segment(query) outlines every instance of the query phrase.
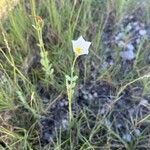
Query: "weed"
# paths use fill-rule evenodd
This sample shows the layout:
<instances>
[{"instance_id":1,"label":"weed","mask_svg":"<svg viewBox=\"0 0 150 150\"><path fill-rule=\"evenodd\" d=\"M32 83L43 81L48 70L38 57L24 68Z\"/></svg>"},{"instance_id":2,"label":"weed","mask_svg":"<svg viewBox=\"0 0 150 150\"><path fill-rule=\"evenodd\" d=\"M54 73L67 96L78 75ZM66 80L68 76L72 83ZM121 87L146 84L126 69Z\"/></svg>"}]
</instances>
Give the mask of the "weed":
<instances>
[{"instance_id":1,"label":"weed","mask_svg":"<svg viewBox=\"0 0 150 150\"><path fill-rule=\"evenodd\" d=\"M8 11L6 18L6 7L2 7L5 13L0 13L0 83L0 149L21 150L33 149L44 150L62 149L66 150L71 149L91 150L100 149L125 149L129 150L150 149L150 143L149 139L150 135L149 121L150 115L150 92L149 94L150 84L149 80L150 76L150 56L149 49L150 31L149 0L109 0L31 0L18 1L18 4L12 11ZM87 57L79 56L83 54L88 54L88 49L91 43L90 53ZM15 7L11 2L7 1L9 6ZM81 35L91 42L84 41ZM0 7L4 4L2 0ZM79 37L79 40L72 40ZM72 53L72 43L74 53ZM129 56L129 51L132 56Z\"/></svg>"}]
</instances>

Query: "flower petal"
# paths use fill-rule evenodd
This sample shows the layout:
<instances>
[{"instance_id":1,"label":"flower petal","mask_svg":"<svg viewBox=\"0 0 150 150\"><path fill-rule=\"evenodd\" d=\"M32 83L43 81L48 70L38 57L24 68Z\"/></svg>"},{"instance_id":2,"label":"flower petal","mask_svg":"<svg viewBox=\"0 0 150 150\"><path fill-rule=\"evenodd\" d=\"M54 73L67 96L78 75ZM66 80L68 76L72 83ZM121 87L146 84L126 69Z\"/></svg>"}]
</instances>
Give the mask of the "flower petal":
<instances>
[{"instance_id":1,"label":"flower petal","mask_svg":"<svg viewBox=\"0 0 150 150\"><path fill-rule=\"evenodd\" d=\"M85 41L83 37L81 36L76 40L72 40L73 47L73 51L78 55L88 54L89 52L89 48L91 44L91 42ZM76 50L78 49L82 49L83 50L79 53L78 54Z\"/></svg>"}]
</instances>

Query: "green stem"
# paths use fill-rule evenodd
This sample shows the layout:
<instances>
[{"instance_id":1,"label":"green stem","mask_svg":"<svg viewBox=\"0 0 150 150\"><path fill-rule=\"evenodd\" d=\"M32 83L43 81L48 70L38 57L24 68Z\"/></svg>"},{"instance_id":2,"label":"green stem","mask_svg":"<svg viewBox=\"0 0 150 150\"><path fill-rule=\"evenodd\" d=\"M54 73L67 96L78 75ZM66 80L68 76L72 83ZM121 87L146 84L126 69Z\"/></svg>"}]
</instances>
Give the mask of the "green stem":
<instances>
[{"instance_id":1,"label":"green stem","mask_svg":"<svg viewBox=\"0 0 150 150\"><path fill-rule=\"evenodd\" d=\"M71 69L71 82L70 80L71 84L70 82L70 88L68 92L69 108L69 119L71 123L72 117L72 99L73 95L72 90L72 84L73 84L72 80L74 76L73 75L76 61L78 57L79 56L75 56Z\"/></svg>"},{"instance_id":2,"label":"green stem","mask_svg":"<svg viewBox=\"0 0 150 150\"><path fill-rule=\"evenodd\" d=\"M34 18L35 25L37 29L36 28L38 40L39 42L39 46L41 51L45 51L44 42L43 41L42 32L43 26L41 26L39 22L37 20L36 15L37 17L36 13L36 9L35 0L31 0L31 4L33 9L32 10L32 14Z\"/></svg>"},{"instance_id":3,"label":"green stem","mask_svg":"<svg viewBox=\"0 0 150 150\"><path fill-rule=\"evenodd\" d=\"M71 78L73 78L74 69L76 61L78 57L79 56L75 56L72 66L71 71Z\"/></svg>"}]
</instances>

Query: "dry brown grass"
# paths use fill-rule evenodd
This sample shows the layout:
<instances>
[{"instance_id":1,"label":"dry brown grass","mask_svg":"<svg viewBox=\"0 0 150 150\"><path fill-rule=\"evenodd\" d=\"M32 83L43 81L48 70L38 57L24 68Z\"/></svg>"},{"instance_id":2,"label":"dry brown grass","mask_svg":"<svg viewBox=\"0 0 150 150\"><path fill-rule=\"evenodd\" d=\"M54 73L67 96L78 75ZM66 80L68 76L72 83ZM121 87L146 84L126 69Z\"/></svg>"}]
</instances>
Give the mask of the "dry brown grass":
<instances>
[{"instance_id":1,"label":"dry brown grass","mask_svg":"<svg viewBox=\"0 0 150 150\"><path fill-rule=\"evenodd\" d=\"M11 11L14 7L15 6L16 6L19 1L20 0L0 0L0 20L5 19L7 16L9 11Z\"/></svg>"}]
</instances>

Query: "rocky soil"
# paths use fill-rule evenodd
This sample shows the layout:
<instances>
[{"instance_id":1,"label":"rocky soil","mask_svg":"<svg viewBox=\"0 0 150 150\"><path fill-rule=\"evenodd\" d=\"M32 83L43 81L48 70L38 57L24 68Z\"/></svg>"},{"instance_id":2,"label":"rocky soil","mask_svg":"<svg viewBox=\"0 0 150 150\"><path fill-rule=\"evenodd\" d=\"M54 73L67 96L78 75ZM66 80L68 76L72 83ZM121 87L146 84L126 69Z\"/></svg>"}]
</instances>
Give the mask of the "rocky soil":
<instances>
[{"instance_id":1,"label":"rocky soil","mask_svg":"<svg viewBox=\"0 0 150 150\"><path fill-rule=\"evenodd\" d=\"M150 41L150 27L144 21L140 19L138 13L141 14L141 9L137 13L129 16L125 16L121 24L117 25L113 28L108 25L103 35L103 40L104 46L106 50L104 55L104 59L103 63L98 66L94 66L94 62L91 63L92 67L91 78L87 80L85 84L79 83L73 104L74 117L77 118L83 110L87 113L90 121L88 122L92 125L94 121L98 118L103 118L102 122L105 127L114 132L119 134L122 139L128 143L136 141L143 133L143 131L147 131L147 136L149 136L150 126L149 122L144 122L140 121L147 115L150 114L150 94L143 95L143 87L139 84L129 86L120 94L118 99L116 101L117 90L116 86L108 81L96 81L96 79L100 74L100 70L107 70L111 66L115 65L118 58L121 66L121 74L128 74L132 70L136 60L136 56L138 55L139 46L146 41ZM42 146L52 142L55 141L56 133L60 128L64 133L69 129L68 110L68 101L66 96L64 95L57 100L42 117L39 124L40 128L40 135ZM150 63L150 55L145 58L146 63ZM48 100L43 103L48 106L49 102ZM116 140L112 141L112 145L116 143ZM84 131L88 127L84 125ZM139 143L140 145L143 143Z\"/></svg>"}]
</instances>

